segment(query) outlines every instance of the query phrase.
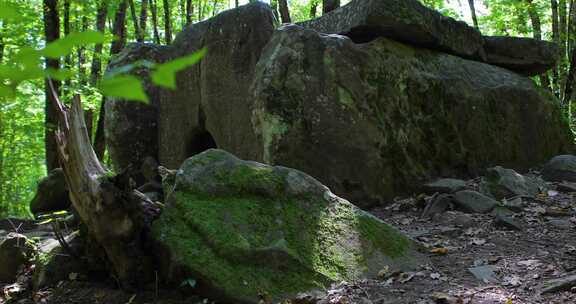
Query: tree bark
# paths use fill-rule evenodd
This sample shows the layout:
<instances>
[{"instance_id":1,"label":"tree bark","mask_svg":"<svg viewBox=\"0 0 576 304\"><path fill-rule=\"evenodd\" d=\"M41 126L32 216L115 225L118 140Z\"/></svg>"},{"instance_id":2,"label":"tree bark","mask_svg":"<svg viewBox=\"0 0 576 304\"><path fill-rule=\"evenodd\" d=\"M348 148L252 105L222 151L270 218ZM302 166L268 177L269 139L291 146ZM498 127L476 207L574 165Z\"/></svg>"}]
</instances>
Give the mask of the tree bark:
<instances>
[{"instance_id":1,"label":"tree bark","mask_svg":"<svg viewBox=\"0 0 576 304\"><path fill-rule=\"evenodd\" d=\"M137 42L143 42L143 39L136 12L136 8L134 2L134 0L128 0L128 3L130 8L130 12L134 28L134 31Z\"/></svg>"},{"instance_id":2,"label":"tree bark","mask_svg":"<svg viewBox=\"0 0 576 304\"><path fill-rule=\"evenodd\" d=\"M323 0L323 13L325 14L330 12L334 10L339 7L340 7L340 0Z\"/></svg>"},{"instance_id":3,"label":"tree bark","mask_svg":"<svg viewBox=\"0 0 576 304\"><path fill-rule=\"evenodd\" d=\"M164 26L165 42L167 45L171 44L172 38L172 34L170 8L170 4L168 0L163 0L164 20Z\"/></svg>"},{"instance_id":4,"label":"tree bark","mask_svg":"<svg viewBox=\"0 0 576 304\"><path fill-rule=\"evenodd\" d=\"M288 5L287 0L278 0L280 14L282 23L290 23L292 22L291 19Z\"/></svg>"},{"instance_id":5,"label":"tree bark","mask_svg":"<svg viewBox=\"0 0 576 304\"><path fill-rule=\"evenodd\" d=\"M125 24L126 22L127 0L122 0L119 5L118 9L117 9L113 26L113 34L117 39L112 42L110 50L110 54L113 55L119 53L125 45L126 41L126 28ZM106 99L103 98L100 106L98 120L94 142L94 149L98 158L99 159L103 159L106 145L105 140L105 135L104 131L105 127L105 107Z\"/></svg>"},{"instance_id":6,"label":"tree bark","mask_svg":"<svg viewBox=\"0 0 576 304\"><path fill-rule=\"evenodd\" d=\"M103 44L96 44L95 47L91 65L90 82L91 86L96 86L100 78L101 71L102 67L101 56L102 56ZM102 33L106 32L105 31L106 23L106 18L108 10L108 0L101 0L98 7L97 11L96 22L96 30Z\"/></svg>"},{"instance_id":7,"label":"tree bark","mask_svg":"<svg viewBox=\"0 0 576 304\"><path fill-rule=\"evenodd\" d=\"M54 102L54 97L51 93L51 89L49 83L49 79L45 79L45 146L46 166L48 173L59 166L57 151L57 146L54 135L55 128L57 125L57 115L56 110L53 106ZM43 9L44 29L45 39L47 44L60 38L60 23L58 9L58 0L43 0ZM46 68L59 69L59 59L46 59ZM59 81L53 81L53 89L59 93L61 85Z\"/></svg>"},{"instance_id":8,"label":"tree bark","mask_svg":"<svg viewBox=\"0 0 576 304\"><path fill-rule=\"evenodd\" d=\"M526 0L528 4L528 12L531 20L533 32L533 37L538 40L542 40L541 20L537 10L532 0ZM545 73L539 76L541 86L547 89L550 89L550 83L548 77L549 76Z\"/></svg>"},{"instance_id":9,"label":"tree bark","mask_svg":"<svg viewBox=\"0 0 576 304\"><path fill-rule=\"evenodd\" d=\"M312 19L316 18L317 11L318 5L318 0L312 0L310 6L310 16L308 16Z\"/></svg>"},{"instance_id":10,"label":"tree bark","mask_svg":"<svg viewBox=\"0 0 576 304\"><path fill-rule=\"evenodd\" d=\"M193 9L194 8L192 2L192 0L186 0L186 24L188 25L192 23Z\"/></svg>"},{"instance_id":11,"label":"tree bark","mask_svg":"<svg viewBox=\"0 0 576 304\"><path fill-rule=\"evenodd\" d=\"M469 5L472 18L473 22L475 28L479 30L479 26L476 13L475 7L474 0L468 0Z\"/></svg>"},{"instance_id":12,"label":"tree bark","mask_svg":"<svg viewBox=\"0 0 576 304\"><path fill-rule=\"evenodd\" d=\"M140 20L140 29L141 35L143 42L146 38L147 21L148 13L148 0L143 0L141 1Z\"/></svg>"},{"instance_id":13,"label":"tree bark","mask_svg":"<svg viewBox=\"0 0 576 304\"><path fill-rule=\"evenodd\" d=\"M180 14L179 14L181 18L182 28L183 30L187 24L186 15L186 5L185 1L187 0L179 0L180 10Z\"/></svg>"},{"instance_id":14,"label":"tree bark","mask_svg":"<svg viewBox=\"0 0 576 304\"><path fill-rule=\"evenodd\" d=\"M157 44L161 44L158 28L158 24L157 5L157 1L159 0L150 0L150 7L152 18L152 22L154 38L154 42Z\"/></svg>"},{"instance_id":15,"label":"tree bark","mask_svg":"<svg viewBox=\"0 0 576 304\"><path fill-rule=\"evenodd\" d=\"M63 23L64 32L64 36L68 36L71 31L70 20L70 16L71 0L64 0L63 8L64 12ZM71 85L71 79L64 80L64 85L61 89L63 95L66 96L69 94L69 89ZM67 55L65 58L65 62L64 67L67 69L71 69L73 64L71 55Z\"/></svg>"},{"instance_id":16,"label":"tree bark","mask_svg":"<svg viewBox=\"0 0 576 304\"><path fill-rule=\"evenodd\" d=\"M71 201L81 220L86 225L89 235L103 248L105 256L110 263L113 272L124 287L138 286L148 281L153 273L151 258L143 251L142 239L143 231L148 223L158 215L158 210L154 208L154 204L139 192L131 189L130 184L122 175L111 177L101 164L92 148L86 128L79 95L73 98L71 108L66 108L54 93L53 99L59 123L59 128L55 136L58 146L58 155L64 171Z\"/></svg>"},{"instance_id":17,"label":"tree bark","mask_svg":"<svg viewBox=\"0 0 576 304\"><path fill-rule=\"evenodd\" d=\"M559 47L561 43L560 41L559 24L558 0L551 0L552 20L552 30L553 40ZM554 94L558 96L559 88L559 68L560 64L557 64L552 71L552 86Z\"/></svg>"}]
</instances>

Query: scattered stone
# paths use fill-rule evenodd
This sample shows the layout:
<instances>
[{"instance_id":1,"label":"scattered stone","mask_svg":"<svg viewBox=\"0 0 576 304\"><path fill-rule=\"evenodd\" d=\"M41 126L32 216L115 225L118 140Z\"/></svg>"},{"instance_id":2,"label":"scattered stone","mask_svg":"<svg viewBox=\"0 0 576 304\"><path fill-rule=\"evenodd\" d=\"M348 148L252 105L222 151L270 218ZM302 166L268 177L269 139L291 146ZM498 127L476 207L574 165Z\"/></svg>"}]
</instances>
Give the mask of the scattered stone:
<instances>
[{"instance_id":1,"label":"scattered stone","mask_svg":"<svg viewBox=\"0 0 576 304\"><path fill-rule=\"evenodd\" d=\"M527 76L533 76L541 74L553 68L558 62L560 53L558 47L555 43L530 38L501 36L484 36L484 48L486 55L486 61L487 63L503 67Z\"/></svg>"},{"instance_id":2,"label":"scattered stone","mask_svg":"<svg viewBox=\"0 0 576 304\"><path fill-rule=\"evenodd\" d=\"M576 274L571 274L564 277L550 280L543 283L541 289L540 293L542 294L553 293L570 290L572 287L576 286Z\"/></svg>"},{"instance_id":3,"label":"scattered stone","mask_svg":"<svg viewBox=\"0 0 576 304\"><path fill-rule=\"evenodd\" d=\"M522 226L514 219L514 212L507 208L501 206L497 206L492 210L492 214L494 217L494 224L499 227L514 230L518 230L518 231L522 230Z\"/></svg>"},{"instance_id":4,"label":"scattered stone","mask_svg":"<svg viewBox=\"0 0 576 304\"><path fill-rule=\"evenodd\" d=\"M557 190L563 192L567 192L569 193L576 192L576 185L575 183L567 182L563 182L557 185Z\"/></svg>"},{"instance_id":5,"label":"scattered stone","mask_svg":"<svg viewBox=\"0 0 576 304\"><path fill-rule=\"evenodd\" d=\"M45 240L38 245L38 252L36 256L35 266L32 282L33 288L36 290L49 286L55 285L61 281L68 280L71 274L86 273L87 266L79 258L74 256L62 247L60 243L55 239L51 238ZM64 238L72 251L77 254L82 252L83 243L76 232Z\"/></svg>"},{"instance_id":6,"label":"scattered stone","mask_svg":"<svg viewBox=\"0 0 576 304\"><path fill-rule=\"evenodd\" d=\"M568 219L563 219L549 218L548 221L551 225L557 228L564 230L568 230L573 228L574 226L574 224Z\"/></svg>"},{"instance_id":7,"label":"scattered stone","mask_svg":"<svg viewBox=\"0 0 576 304\"><path fill-rule=\"evenodd\" d=\"M456 179L444 178L446 179L440 179L430 183L425 184L423 188L424 192L431 194L436 193L436 192L450 194L462 190L464 190L466 186L466 182L462 180Z\"/></svg>"},{"instance_id":8,"label":"scattered stone","mask_svg":"<svg viewBox=\"0 0 576 304\"><path fill-rule=\"evenodd\" d=\"M522 197L515 197L517 198L505 199L503 201L503 206L515 212L522 212L527 204L523 201Z\"/></svg>"},{"instance_id":9,"label":"scattered stone","mask_svg":"<svg viewBox=\"0 0 576 304\"><path fill-rule=\"evenodd\" d=\"M449 209L453 202L453 195L443 194L437 194L430 198L428 204L424 210L422 214L422 218L431 218L438 214L440 214Z\"/></svg>"},{"instance_id":10,"label":"scattered stone","mask_svg":"<svg viewBox=\"0 0 576 304\"><path fill-rule=\"evenodd\" d=\"M5 283L12 283L16 281L16 276L21 269L28 261L32 248L28 239L24 235L15 233L10 233L7 237L0 242L0 282Z\"/></svg>"},{"instance_id":11,"label":"scattered stone","mask_svg":"<svg viewBox=\"0 0 576 304\"><path fill-rule=\"evenodd\" d=\"M469 213L486 213L490 212L493 208L499 204L496 200L493 199L478 192L470 190L464 190L457 192L454 196L454 201L456 208Z\"/></svg>"},{"instance_id":12,"label":"scattered stone","mask_svg":"<svg viewBox=\"0 0 576 304\"><path fill-rule=\"evenodd\" d=\"M353 0L348 4L319 18L300 23L303 27L315 30L321 33L346 35L359 44L373 40L378 37L385 37L413 45L437 50L468 58L483 58L483 40L480 32L463 22L457 21L423 5L418 0Z\"/></svg>"},{"instance_id":13,"label":"scattered stone","mask_svg":"<svg viewBox=\"0 0 576 304\"><path fill-rule=\"evenodd\" d=\"M33 214L37 215L40 213L46 213L64 210L68 209L72 205L68 195L68 191L63 170L60 167L51 171L48 176L40 180L34 197L30 203L30 209Z\"/></svg>"},{"instance_id":14,"label":"scattered stone","mask_svg":"<svg viewBox=\"0 0 576 304\"><path fill-rule=\"evenodd\" d=\"M475 278L485 283L495 283L499 282L495 274L496 267L492 265L483 265L485 266L481 266L468 268L469 272L473 274Z\"/></svg>"},{"instance_id":15,"label":"scattered stone","mask_svg":"<svg viewBox=\"0 0 576 304\"><path fill-rule=\"evenodd\" d=\"M506 169L499 166L487 169L487 175L481 179L481 188L486 192L485 194L500 200L501 199L516 196L522 196L535 197L545 186L545 182L536 177L522 175L511 169Z\"/></svg>"},{"instance_id":16,"label":"scattered stone","mask_svg":"<svg viewBox=\"0 0 576 304\"><path fill-rule=\"evenodd\" d=\"M576 155L560 155L555 157L554 157L543 166L542 171L542 175L545 180L550 181L561 182L565 181L570 182L576 182Z\"/></svg>"},{"instance_id":17,"label":"scattered stone","mask_svg":"<svg viewBox=\"0 0 576 304\"><path fill-rule=\"evenodd\" d=\"M413 269L422 263L423 255L416 252L417 245L390 226L346 201L332 194L327 187L302 172L284 167L274 167L251 161L243 161L224 151L211 149L186 160L177 172L174 192L170 195L162 214L153 224L153 237L169 253L162 263L170 279L180 283L185 272L170 271L183 268L197 274L199 286L208 288L221 298L233 303L258 303L258 291L265 290L274 303L315 288L325 288L344 279L375 278L381 269L389 266L391 271Z\"/></svg>"}]
</instances>

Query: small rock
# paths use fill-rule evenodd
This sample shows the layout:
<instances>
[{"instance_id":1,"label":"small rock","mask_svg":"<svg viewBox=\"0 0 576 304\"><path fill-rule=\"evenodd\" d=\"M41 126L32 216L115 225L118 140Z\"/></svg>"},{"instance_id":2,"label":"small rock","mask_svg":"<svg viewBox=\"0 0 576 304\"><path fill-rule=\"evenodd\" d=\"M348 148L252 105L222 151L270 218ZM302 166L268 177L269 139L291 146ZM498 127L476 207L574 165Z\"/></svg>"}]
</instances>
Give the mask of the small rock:
<instances>
[{"instance_id":1,"label":"small rock","mask_svg":"<svg viewBox=\"0 0 576 304\"><path fill-rule=\"evenodd\" d=\"M504 207L498 206L491 212L494 217L494 223L496 226L508 229L520 231L522 228L520 224L516 222L514 218L513 219L514 212Z\"/></svg>"},{"instance_id":2,"label":"small rock","mask_svg":"<svg viewBox=\"0 0 576 304\"><path fill-rule=\"evenodd\" d=\"M427 205L422 214L422 218L428 218L432 217L437 214L440 214L446 211L452 205L453 199L453 195L443 194L436 194L429 200Z\"/></svg>"},{"instance_id":3,"label":"small rock","mask_svg":"<svg viewBox=\"0 0 576 304\"><path fill-rule=\"evenodd\" d=\"M563 192L568 192L568 193L572 192L576 192L576 184L574 183L568 182L564 182L557 185L557 190Z\"/></svg>"},{"instance_id":4,"label":"small rock","mask_svg":"<svg viewBox=\"0 0 576 304\"><path fill-rule=\"evenodd\" d=\"M545 180L550 181L562 182L563 181L572 182L576 182L576 155L560 155L555 157L554 157L543 166L542 171L542 175Z\"/></svg>"},{"instance_id":5,"label":"small rock","mask_svg":"<svg viewBox=\"0 0 576 304\"><path fill-rule=\"evenodd\" d=\"M28 240L24 235L15 233L10 233L7 238L0 242L0 282L8 283L12 283L16 281L16 277L20 268L28 262L28 256L32 249Z\"/></svg>"},{"instance_id":6,"label":"small rock","mask_svg":"<svg viewBox=\"0 0 576 304\"><path fill-rule=\"evenodd\" d=\"M465 212L472 213L485 213L490 212L493 208L499 204L497 201L478 192L469 190L458 191L454 196L454 202L457 208Z\"/></svg>"},{"instance_id":7,"label":"small rock","mask_svg":"<svg viewBox=\"0 0 576 304\"><path fill-rule=\"evenodd\" d=\"M521 212L523 211L525 206L526 206L525 202L523 201L521 197L517 197L509 200L503 200L503 206L515 212Z\"/></svg>"},{"instance_id":8,"label":"small rock","mask_svg":"<svg viewBox=\"0 0 576 304\"><path fill-rule=\"evenodd\" d=\"M552 293L569 290L575 286L576 286L576 274L572 274L565 277L550 280L542 284L541 290L540 294Z\"/></svg>"},{"instance_id":9,"label":"small rock","mask_svg":"<svg viewBox=\"0 0 576 304\"><path fill-rule=\"evenodd\" d=\"M557 228L565 230L572 229L574 225L573 225L571 221L567 219L559 219L552 218L548 219L548 221L551 225Z\"/></svg>"},{"instance_id":10,"label":"small rock","mask_svg":"<svg viewBox=\"0 0 576 304\"><path fill-rule=\"evenodd\" d=\"M466 186L466 182L462 180L456 179L447 178L445 179L440 179L430 183L425 184L423 188L424 192L431 194L436 193L436 192L450 194L462 190L464 190Z\"/></svg>"},{"instance_id":11,"label":"small rock","mask_svg":"<svg viewBox=\"0 0 576 304\"><path fill-rule=\"evenodd\" d=\"M483 282L488 283L495 283L499 281L496 277L495 273L496 267L491 265L485 265L483 266L473 267L468 269L474 276L474 277Z\"/></svg>"},{"instance_id":12,"label":"small rock","mask_svg":"<svg viewBox=\"0 0 576 304\"><path fill-rule=\"evenodd\" d=\"M481 188L485 195L489 195L497 199L501 199L516 196L523 196L534 197L545 187L545 183L541 179L534 177L522 175L511 169L507 169L497 166L487 170L486 176L482 178L481 184Z\"/></svg>"}]
</instances>

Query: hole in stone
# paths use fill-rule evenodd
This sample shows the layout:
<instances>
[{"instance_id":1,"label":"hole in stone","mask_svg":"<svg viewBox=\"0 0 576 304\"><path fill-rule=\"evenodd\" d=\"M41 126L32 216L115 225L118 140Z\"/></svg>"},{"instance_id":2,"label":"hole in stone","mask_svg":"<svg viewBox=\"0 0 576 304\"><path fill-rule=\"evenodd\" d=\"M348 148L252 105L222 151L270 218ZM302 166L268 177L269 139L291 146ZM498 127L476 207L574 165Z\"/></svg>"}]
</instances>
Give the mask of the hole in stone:
<instances>
[{"instance_id":1,"label":"hole in stone","mask_svg":"<svg viewBox=\"0 0 576 304\"><path fill-rule=\"evenodd\" d=\"M202 131L194 136L189 145L187 151L188 156L192 156L212 148L217 148L216 142L212 136L208 131Z\"/></svg>"}]
</instances>

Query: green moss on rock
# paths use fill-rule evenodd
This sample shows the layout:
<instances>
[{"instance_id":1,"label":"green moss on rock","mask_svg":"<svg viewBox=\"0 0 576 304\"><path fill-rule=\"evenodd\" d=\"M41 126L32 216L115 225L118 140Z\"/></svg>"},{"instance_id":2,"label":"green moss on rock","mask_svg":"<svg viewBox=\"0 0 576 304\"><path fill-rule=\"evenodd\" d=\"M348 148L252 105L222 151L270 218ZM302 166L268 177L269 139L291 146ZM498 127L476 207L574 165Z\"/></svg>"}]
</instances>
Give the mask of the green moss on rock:
<instances>
[{"instance_id":1,"label":"green moss on rock","mask_svg":"<svg viewBox=\"0 0 576 304\"><path fill-rule=\"evenodd\" d=\"M350 203L333 195L322 185L308 176L295 170L240 160L229 154L225 157L214 157L214 153L223 156L224 151L210 150L186 161L176 179L175 190L160 219L153 224L153 235L171 254L170 268L187 268L188 273L219 294L224 299L257 304L259 294L266 294L276 301L308 290L327 287L332 282L362 278L374 275L384 267L401 268L413 266L419 263L413 242L380 220L366 213ZM173 281L185 279L172 277Z\"/></svg>"}]
</instances>

